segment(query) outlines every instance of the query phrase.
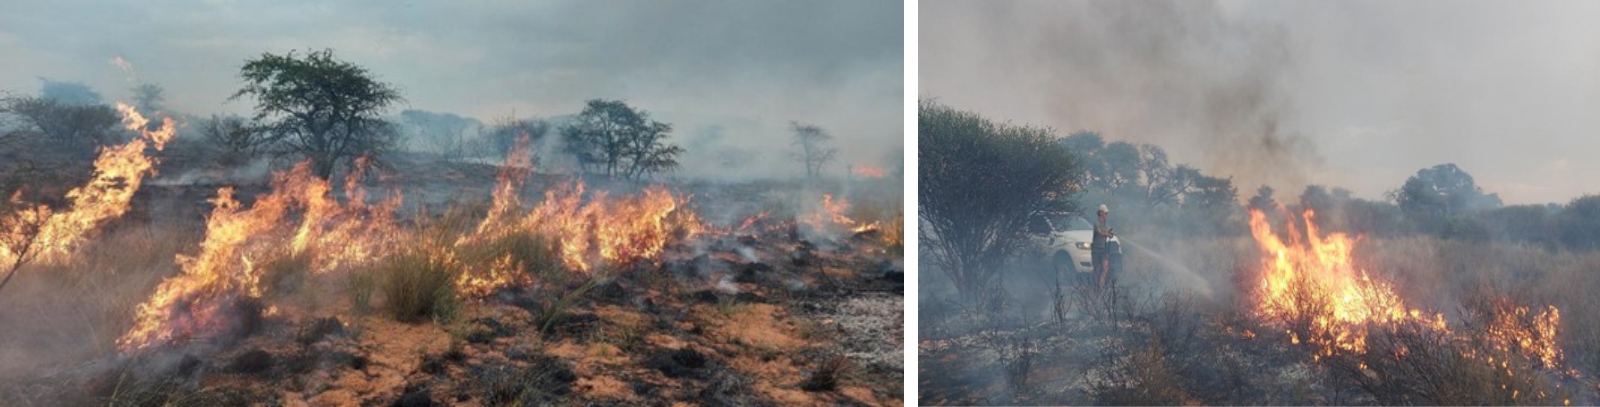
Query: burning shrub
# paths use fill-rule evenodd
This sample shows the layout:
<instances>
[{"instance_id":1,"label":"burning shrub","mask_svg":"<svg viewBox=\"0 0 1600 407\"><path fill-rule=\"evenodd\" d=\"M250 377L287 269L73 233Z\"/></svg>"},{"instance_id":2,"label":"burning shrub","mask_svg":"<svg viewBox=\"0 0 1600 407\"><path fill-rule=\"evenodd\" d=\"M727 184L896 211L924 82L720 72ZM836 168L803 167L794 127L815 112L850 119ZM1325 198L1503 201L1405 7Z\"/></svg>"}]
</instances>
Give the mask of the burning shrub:
<instances>
[{"instance_id":1,"label":"burning shrub","mask_svg":"<svg viewBox=\"0 0 1600 407\"><path fill-rule=\"evenodd\" d=\"M274 288L275 280L299 269L319 273L342 269L351 264L365 264L393 251L396 246L392 215L401 202L398 193L377 205L368 205L359 182L361 171L353 171L345 181L346 202L341 203L331 196L332 187L328 181L313 176L311 162L302 162L291 169L274 175L271 193L257 197L253 205L246 207L234 198L234 188L219 188L214 208L207 221L206 236L197 254L180 256L183 273L163 281L155 295L139 306L136 325L118 343L125 349L142 348L212 331L215 327L229 324L228 315L216 313L231 299L261 299L265 293L262 278L268 278L266 288ZM297 225L287 222L296 212L301 216Z\"/></svg>"},{"instance_id":2,"label":"burning shrub","mask_svg":"<svg viewBox=\"0 0 1600 407\"><path fill-rule=\"evenodd\" d=\"M1304 341L1319 349L1320 356L1331 356L1335 351L1365 352L1368 326L1374 324L1393 324L1416 325L1449 332L1442 315L1426 316L1420 310L1408 308L1390 284L1376 279L1354 266L1350 253L1355 242L1343 233L1320 234L1313 210L1306 210L1302 218L1305 229L1303 241L1292 220L1287 225L1287 241L1275 233L1262 211L1251 209L1250 214L1251 231L1262 251L1262 275L1257 293L1260 315L1287 325L1292 343L1298 344Z\"/></svg>"},{"instance_id":3,"label":"burning shrub","mask_svg":"<svg viewBox=\"0 0 1600 407\"><path fill-rule=\"evenodd\" d=\"M531 274L545 276L560 276L565 271L558 252L559 248L556 241L538 233L525 231L519 231L501 235L496 237L463 245L458 250L464 263L471 264L489 264L497 262L508 262L514 270L519 270Z\"/></svg>"},{"instance_id":4,"label":"burning shrub","mask_svg":"<svg viewBox=\"0 0 1600 407\"><path fill-rule=\"evenodd\" d=\"M393 256L373 270L379 277L380 288L384 296L383 308L396 320L408 322L418 322L430 317L439 320L447 320L453 318L461 307L461 298L457 295L454 283L461 272L461 264L447 253L423 249Z\"/></svg>"},{"instance_id":5,"label":"burning shrub","mask_svg":"<svg viewBox=\"0 0 1600 407\"><path fill-rule=\"evenodd\" d=\"M1508 351L1476 346L1458 336L1412 324L1402 324L1374 330L1368 334L1369 351L1363 355L1337 354L1323 361L1336 378L1364 391L1382 405L1550 405L1569 397L1546 375L1535 371L1533 363Z\"/></svg>"}]
</instances>

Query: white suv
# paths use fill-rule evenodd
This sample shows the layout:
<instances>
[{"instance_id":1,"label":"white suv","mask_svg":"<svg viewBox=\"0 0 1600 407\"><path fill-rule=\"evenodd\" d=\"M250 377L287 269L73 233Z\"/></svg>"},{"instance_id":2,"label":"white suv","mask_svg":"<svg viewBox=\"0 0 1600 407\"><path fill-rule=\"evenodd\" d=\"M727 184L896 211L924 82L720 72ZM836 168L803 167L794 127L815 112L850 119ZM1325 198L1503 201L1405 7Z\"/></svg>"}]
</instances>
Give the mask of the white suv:
<instances>
[{"instance_id":1,"label":"white suv","mask_svg":"<svg viewBox=\"0 0 1600 407\"><path fill-rule=\"evenodd\" d=\"M1052 215L1036 219L1029 229L1044 249L1054 269L1058 272L1074 271L1085 277L1093 275L1094 269L1091 263L1091 246L1093 238L1093 224L1078 215ZM1114 236L1107 239L1108 255L1113 273L1119 268L1121 253L1118 238Z\"/></svg>"}]
</instances>

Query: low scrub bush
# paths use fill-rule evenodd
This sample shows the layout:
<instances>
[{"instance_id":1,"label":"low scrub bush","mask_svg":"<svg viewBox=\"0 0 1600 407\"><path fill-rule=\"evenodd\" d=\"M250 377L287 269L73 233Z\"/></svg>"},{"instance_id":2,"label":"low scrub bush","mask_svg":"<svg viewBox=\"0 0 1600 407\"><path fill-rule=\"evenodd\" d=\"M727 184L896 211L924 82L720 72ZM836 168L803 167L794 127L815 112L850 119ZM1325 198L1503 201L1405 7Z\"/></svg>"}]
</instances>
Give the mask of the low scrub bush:
<instances>
[{"instance_id":1,"label":"low scrub bush","mask_svg":"<svg viewBox=\"0 0 1600 407\"><path fill-rule=\"evenodd\" d=\"M431 317L436 320L449 320L458 313L462 301L456 294L453 283L461 270L460 264L449 255L435 250L417 250L393 256L376 267L384 299L383 305L386 312L398 321L417 322Z\"/></svg>"}]
</instances>

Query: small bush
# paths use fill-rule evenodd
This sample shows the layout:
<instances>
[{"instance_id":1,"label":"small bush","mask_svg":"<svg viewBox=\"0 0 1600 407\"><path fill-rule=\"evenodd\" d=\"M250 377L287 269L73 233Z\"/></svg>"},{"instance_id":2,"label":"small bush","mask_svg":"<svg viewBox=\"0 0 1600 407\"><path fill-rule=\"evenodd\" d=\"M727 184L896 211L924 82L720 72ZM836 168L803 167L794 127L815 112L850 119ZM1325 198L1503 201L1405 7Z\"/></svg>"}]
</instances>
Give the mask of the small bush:
<instances>
[{"instance_id":1,"label":"small bush","mask_svg":"<svg viewBox=\"0 0 1600 407\"><path fill-rule=\"evenodd\" d=\"M1549 377L1536 371L1528 361L1507 352L1476 347L1450 334L1421 328L1410 324L1404 324L1394 327L1387 327L1369 335L1369 351L1362 356L1337 355L1324 361L1338 379L1368 393L1381 405L1553 405L1570 396L1556 387ZM1496 362L1490 363L1486 357L1493 357Z\"/></svg>"},{"instance_id":2,"label":"small bush","mask_svg":"<svg viewBox=\"0 0 1600 407\"><path fill-rule=\"evenodd\" d=\"M571 386L576 380L576 376L566 363L549 356L539 355L534 357L530 367L524 368L509 364L496 364L475 368L473 373L482 392L482 399L486 405L513 405L517 406L553 404L571 393Z\"/></svg>"},{"instance_id":3,"label":"small bush","mask_svg":"<svg viewBox=\"0 0 1600 407\"><path fill-rule=\"evenodd\" d=\"M430 316L436 320L451 320L459 311L462 301L455 293L453 282L461 270L460 264L446 254L431 250L422 250L396 255L379 265L376 271L381 279L385 310L396 320L407 322L419 322Z\"/></svg>"},{"instance_id":4,"label":"small bush","mask_svg":"<svg viewBox=\"0 0 1600 407\"><path fill-rule=\"evenodd\" d=\"M371 310L371 299L377 287L377 279L372 273L361 273L351 273L348 278L348 289L351 294L352 303L354 310L361 314L365 314Z\"/></svg>"},{"instance_id":5,"label":"small bush","mask_svg":"<svg viewBox=\"0 0 1600 407\"><path fill-rule=\"evenodd\" d=\"M815 369L810 372L805 380L800 384L800 388L805 391L815 392L826 391L834 391L838 389L841 377L849 365L849 359L842 356L834 356L821 360Z\"/></svg>"}]
</instances>

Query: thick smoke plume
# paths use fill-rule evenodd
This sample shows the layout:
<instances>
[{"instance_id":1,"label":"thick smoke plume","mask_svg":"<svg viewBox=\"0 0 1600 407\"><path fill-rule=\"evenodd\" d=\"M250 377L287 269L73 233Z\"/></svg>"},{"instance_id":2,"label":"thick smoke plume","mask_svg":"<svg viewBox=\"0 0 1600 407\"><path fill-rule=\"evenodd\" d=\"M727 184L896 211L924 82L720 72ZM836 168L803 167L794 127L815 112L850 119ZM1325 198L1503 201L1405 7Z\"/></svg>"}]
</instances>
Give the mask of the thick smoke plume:
<instances>
[{"instance_id":1,"label":"thick smoke plume","mask_svg":"<svg viewBox=\"0 0 1600 407\"><path fill-rule=\"evenodd\" d=\"M1297 102L1288 88L1298 59L1288 28L1232 17L1220 5L1209 2L1053 2L951 3L936 2L923 17L940 24L924 26L921 38L927 49L920 61L926 76L937 80L925 81L922 96L945 99L955 105L980 107L982 111L1019 122L1051 125L1064 133L1079 130L1099 131L1110 139L1160 144L1169 148L1175 162L1192 162L1208 173L1236 175L1235 186L1268 184L1296 190L1308 180L1307 173L1324 162L1313 143L1296 129Z\"/></svg>"}]
</instances>

